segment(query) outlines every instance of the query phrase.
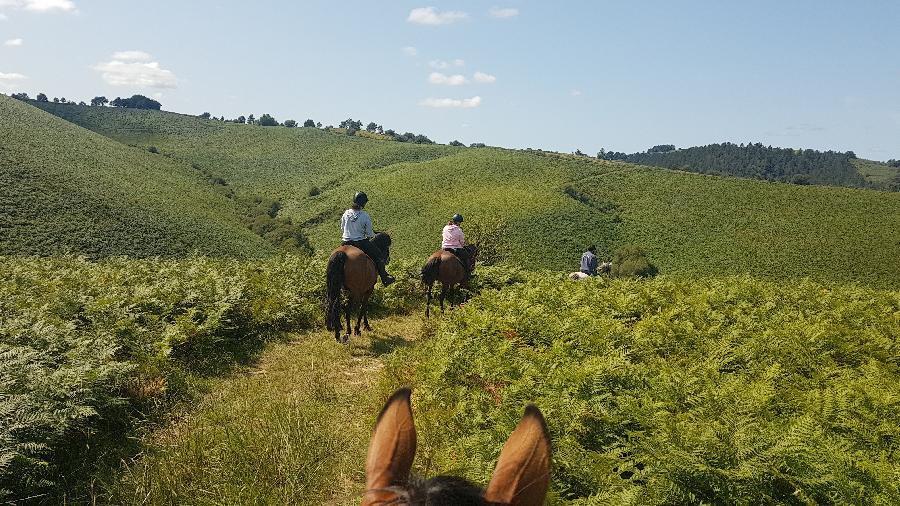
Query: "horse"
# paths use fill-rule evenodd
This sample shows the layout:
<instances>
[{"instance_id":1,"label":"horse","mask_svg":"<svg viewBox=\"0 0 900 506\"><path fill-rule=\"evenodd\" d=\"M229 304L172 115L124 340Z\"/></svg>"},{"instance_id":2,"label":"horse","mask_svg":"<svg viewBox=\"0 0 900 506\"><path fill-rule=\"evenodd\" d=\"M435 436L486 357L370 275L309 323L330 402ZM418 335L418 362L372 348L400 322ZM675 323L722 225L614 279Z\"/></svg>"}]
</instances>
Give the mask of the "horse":
<instances>
[{"instance_id":1,"label":"horse","mask_svg":"<svg viewBox=\"0 0 900 506\"><path fill-rule=\"evenodd\" d=\"M521 419L503 446L489 484L485 490L460 477L440 476L424 481L410 479L410 473L416 450L416 433L411 406L411 391L406 387L395 392L388 400L378 416L370 441L366 463L366 486L361 505L366 506L389 504L416 505L480 505L539 506L543 504L549 487L551 455L552 451L546 423L540 410L532 404L527 406Z\"/></svg>"},{"instance_id":2,"label":"horse","mask_svg":"<svg viewBox=\"0 0 900 506\"><path fill-rule=\"evenodd\" d=\"M442 286L440 297L441 312L444 312L444 300L449 290L451 294L451 308L456 297L453 289L467 279L467 273L473 271L478 253L478 245L468 245L463 248L467 251L469 258L469 266L463 265L463 261L453 253L443 250L436 251L430 256L421 270L421 280L427 286L426 317L430 316L430 304L432 300L432 289L435 281L440 281Z\"/></svg>"},{"instance_id":3,"label":"horse","mask_svg":"<svg viewBox=\"0 0 900 506\"><path fill-rule=\"evenodd\" d=\"M378 274L374 261L360 249L353 246L339 246L330 256L326 270L326 293L325 316L327 330L334 330L336 342L346 343L350 340L351 324L351 315L354 308L358 307L359 312L355 327L355 335L359 336L361 321L367 331L372 331L367 318L368 304L378 278ZM389 262L389 248L392 240L387 233L379 232L371 240L385 255L385 262ZM342 340L340 333L342 329L341 316L341 295L344 290L348 295L346 307L346 333Z\"/></svg>"}]
</instances>

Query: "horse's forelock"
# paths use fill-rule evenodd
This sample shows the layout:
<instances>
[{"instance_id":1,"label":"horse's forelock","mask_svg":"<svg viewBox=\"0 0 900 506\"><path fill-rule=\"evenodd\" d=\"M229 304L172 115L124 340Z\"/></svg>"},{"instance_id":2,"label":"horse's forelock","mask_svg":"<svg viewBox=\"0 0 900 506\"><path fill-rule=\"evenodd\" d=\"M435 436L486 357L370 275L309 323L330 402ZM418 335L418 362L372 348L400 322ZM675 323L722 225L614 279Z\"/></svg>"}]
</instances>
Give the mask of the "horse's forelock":
<instances>
[{"instance_id":1,"label":"horse's forelock","mask_svg":"<svg viewBox=\"0 0 900 506\"><path fill-rule=\"evenodd\" d=\"M463 478L450 476L438 476L427 480L412 478L407 487L391 487L385 491L394 494L394 498L385 504L416 506L424 505L435 506L480 506L488 504L483 497L483 489Z\"/></svg>"}]
</instances>

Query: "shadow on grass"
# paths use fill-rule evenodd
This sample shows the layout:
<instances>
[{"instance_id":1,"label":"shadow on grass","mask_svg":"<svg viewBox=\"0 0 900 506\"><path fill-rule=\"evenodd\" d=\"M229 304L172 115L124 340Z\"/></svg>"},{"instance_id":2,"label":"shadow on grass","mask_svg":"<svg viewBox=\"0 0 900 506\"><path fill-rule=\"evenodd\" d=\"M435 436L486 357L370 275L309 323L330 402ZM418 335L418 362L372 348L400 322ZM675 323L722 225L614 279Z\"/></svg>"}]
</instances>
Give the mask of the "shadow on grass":
<instances>
[{"instance_id":1,"label":"shadow on grass","mask_svg":"<svg viewBox=\"0 0 900 506\"><path fill-rule=\"evenodd\" d=\"M398 334L392 334L383 336L372 336L368 349L360 349L360 353L354 352L354 355L365 355L374 357L378 357L393 352L395 349L409 346L412 343L402 336Z\"/></svg>"}]
</instances>

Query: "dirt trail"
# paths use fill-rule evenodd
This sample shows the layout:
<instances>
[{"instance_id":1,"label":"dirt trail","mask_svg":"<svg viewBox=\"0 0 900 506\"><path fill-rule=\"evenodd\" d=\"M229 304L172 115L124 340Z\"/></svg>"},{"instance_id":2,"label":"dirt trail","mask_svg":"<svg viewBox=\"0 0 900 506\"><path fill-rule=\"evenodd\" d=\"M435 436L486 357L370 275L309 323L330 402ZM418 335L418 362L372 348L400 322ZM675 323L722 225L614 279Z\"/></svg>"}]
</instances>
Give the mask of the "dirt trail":
<instances>
[{"instance_id":1,"label":"dirt trail","mask_svg":"<svg viewBox=\"0 0 900 506\"><path fill-rule=\"evenodd\" d=\"M352 339L348 346L336 343L332 334L324 329L291 335L289 341L269 345L253 368L223 379L185 417L154 435L143 458L125 471L118 481L114 502L141 504L172 504L188 502L196 504L316 504L341 505L358 504L364 485L364 462L372 423L383 401L376 390L385 355L409 344L422 333L423 318L419 315L389 317L372 321L373 331Z\"/></svg>"}]
</instances>

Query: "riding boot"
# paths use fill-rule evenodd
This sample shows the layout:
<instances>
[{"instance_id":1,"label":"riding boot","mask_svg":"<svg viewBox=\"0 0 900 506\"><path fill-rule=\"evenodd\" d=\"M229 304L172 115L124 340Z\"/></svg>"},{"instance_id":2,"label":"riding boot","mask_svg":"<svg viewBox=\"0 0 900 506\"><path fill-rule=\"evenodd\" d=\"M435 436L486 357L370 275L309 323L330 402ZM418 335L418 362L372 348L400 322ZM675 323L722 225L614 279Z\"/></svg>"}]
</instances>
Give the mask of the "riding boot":
<instances>
[{"instance_id":1,"label":"riding boot","mask_svg":"<svg viewBox=\"0 0 900 506\"><path fill-rule=\"evenodd\" d=\"M382 282L382 285L386 287L395 282L395 278L387 273L385 265L383 261L380 260L375 262L379 274Z\"/></svg>"}]
</instances>

